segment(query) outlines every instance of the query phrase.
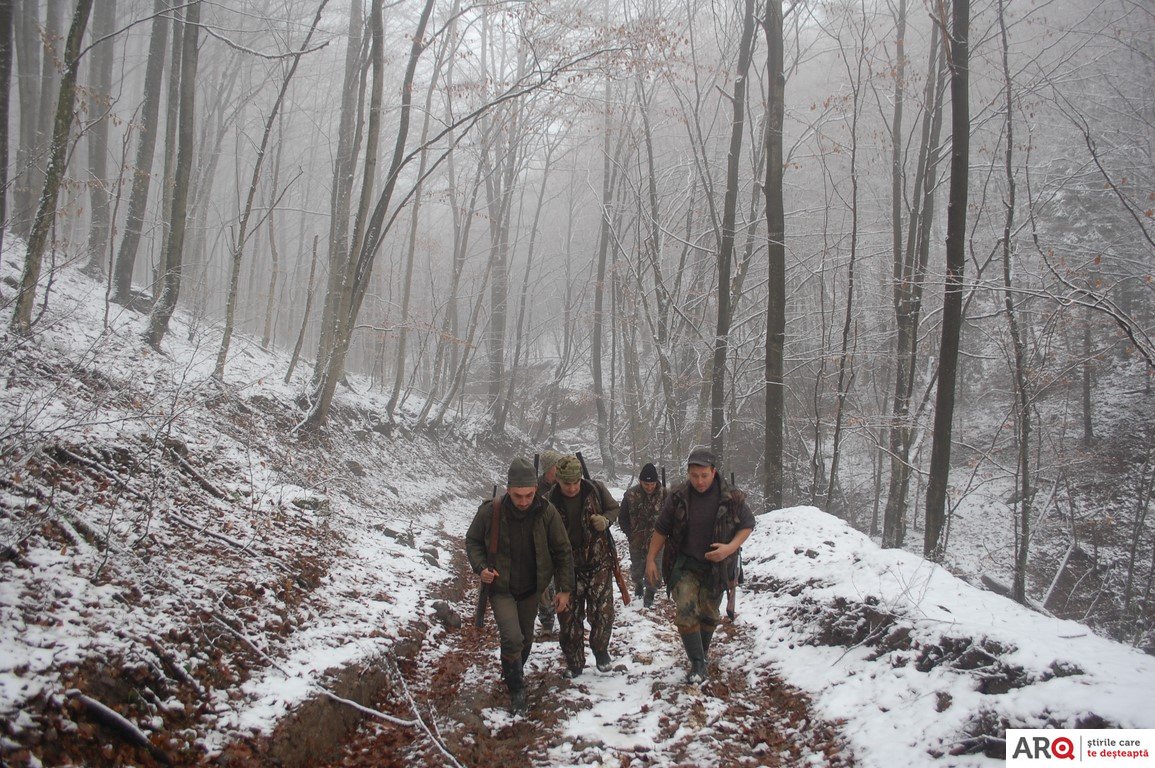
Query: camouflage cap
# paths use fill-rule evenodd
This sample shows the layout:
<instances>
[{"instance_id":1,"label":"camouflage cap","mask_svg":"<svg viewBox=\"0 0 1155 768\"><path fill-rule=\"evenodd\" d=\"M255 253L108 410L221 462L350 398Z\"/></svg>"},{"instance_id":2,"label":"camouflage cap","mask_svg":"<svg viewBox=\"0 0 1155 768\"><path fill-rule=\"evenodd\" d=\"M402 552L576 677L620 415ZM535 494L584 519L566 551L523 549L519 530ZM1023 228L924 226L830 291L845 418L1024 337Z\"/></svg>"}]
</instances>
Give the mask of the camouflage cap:
<instances>
[{"instance_id":1,"label":"camouflage cap","mask_svg":"<svg viewBox=\"0 0 1155 768\"><path fill-rule=\"evenodd\" d=\"M555 465L556 471L556 478L558 482L572 483L580 480L582 476L581 464L578 458L572 454L560 457Z\"/></svg>"},{"instance_id":2,"label":"camouflage cap","mask_svg":"<svg viewBox=\"0 0 1155 768\"><path fill-rule=\"evenodd\" d=\"M539 460L540 472L543 474L555 467L558 461L562 458L562 454L555 450L545 450L539 454Z\"/></svg>"}]
</instances>

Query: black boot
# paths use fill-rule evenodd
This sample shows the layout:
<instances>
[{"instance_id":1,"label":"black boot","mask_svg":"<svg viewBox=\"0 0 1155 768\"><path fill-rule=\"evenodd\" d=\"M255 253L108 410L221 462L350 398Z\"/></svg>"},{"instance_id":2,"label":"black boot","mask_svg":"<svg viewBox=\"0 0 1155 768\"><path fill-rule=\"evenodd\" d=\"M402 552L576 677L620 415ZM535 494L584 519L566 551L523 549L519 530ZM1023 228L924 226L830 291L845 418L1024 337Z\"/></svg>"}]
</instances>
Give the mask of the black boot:
<instances>
[{"instance_id":1,"label":"black boot","mask_svg":"<svg viewBox=\"0 0 1155 768\"><path fill-rule=\"evenodd\" d=\"M646 608L652 607L655 596L655 590L647 585L644 590L643 606Z\"/></svg>"},{"instance_id":2,"label":"black boot","mask_svg":"<svg viewBox=\"0 0 1155 768\"><path fill-rule=\"evenodd\" d=\"M511 696L510 713L516 716L526 714L527 702L524 679L523 665L520 658L514 657L507 657L503 655L501 660L503 676Z\"/></svg>"},{"instance_id":3,"label":"black boot","mask_svg":"<svg viewBox=\"0 0 1155 768\"><path fill-rule=\"evenodd\" d=\"M594 652L597 669L602 672L607 672L611 671L612 665L612 660L607 651L595 651Z\"/></svg>"},{"instance_id":4,"label":"black boot","mask_svg":"<svg viewBox=\"0 0 1155 768\"><path fill-rule=\"evenodd\" d=\"M702 639L702 632L691 632L680 636L691 664L690 670L687 675L686 682L692 684L704 682L707 674L704 649Z\"/></svg>"}]
</instances>

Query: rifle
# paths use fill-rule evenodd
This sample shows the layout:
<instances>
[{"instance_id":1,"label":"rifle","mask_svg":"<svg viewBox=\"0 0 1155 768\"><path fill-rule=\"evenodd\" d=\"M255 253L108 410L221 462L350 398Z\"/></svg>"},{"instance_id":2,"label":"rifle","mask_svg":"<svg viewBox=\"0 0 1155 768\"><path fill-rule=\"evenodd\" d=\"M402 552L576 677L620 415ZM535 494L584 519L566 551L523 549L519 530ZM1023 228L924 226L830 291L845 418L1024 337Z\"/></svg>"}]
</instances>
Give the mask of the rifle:
<instances>
[{"instance_id":1,"label":"rifle","mask_svg":"<svg viewBox=\"0 0 1155 768\"><path fill-rule=\"evenodd\" d=\"M736 619L736 600L737 586L740 582L741 566L741 547L737 553L738 558L736 562L733 575L727 574L728 581L726 614L731 622ZM735 482L733 471L730 474L730 484L732 490Z\"/></svg>"},{"instance_id":2,"label":"rifle","mask_svg":"<svg viewBox=\"0 0 1155 768\"><path fill-rule=\"evenodd\" d=\"M497 485L493 486L493 500L491 526L489 545L487 549L488 559L484 567L492 568L496 557L498 538L499 516L499 506L500 500L497 493ZM474 626L480 628L484 626L484 622L486 606L489 601L492 586L482 583L479 589L478 601L475 609Z\"/></svg>"},{"instance_id":3,"label":"rifle","mask_svg":"<svg viewBox=\"0 0 1155 768\"><path fill-rule=\"evenodd\" d=\"M618 586L624 605L628 605L631 598L628 583L621 569L619 557L614 540L608 526L604 532L611 555L613 574ZM579 450L575 455L581 466L583 475L586 480L592 480L582 454Z\"/></svg>"}]
</instances>

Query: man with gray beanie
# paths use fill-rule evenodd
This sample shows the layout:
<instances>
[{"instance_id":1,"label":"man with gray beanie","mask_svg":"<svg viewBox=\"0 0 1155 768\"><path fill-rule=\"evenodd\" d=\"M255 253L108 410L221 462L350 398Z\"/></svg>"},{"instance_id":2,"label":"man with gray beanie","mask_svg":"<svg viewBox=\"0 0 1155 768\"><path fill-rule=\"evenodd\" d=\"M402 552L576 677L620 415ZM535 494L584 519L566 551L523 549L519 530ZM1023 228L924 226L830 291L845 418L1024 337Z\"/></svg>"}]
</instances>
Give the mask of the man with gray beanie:
<instances>
[{"instance_id":1,"label":"man with gray beanie","mask_svg":"<svg viewBox=\"0 0 1155 768\"><path fill-rule=\"evenodd\" d=\"M466 534L467 553L471 566L480 579L479 589L488 589L490 603L499 634L502 675L511 695L511 713L524 714L527 704L524 680L524 665L529 656L534 641L534 625L540 593L554 579L557 589L553 605L559 613L567 610L574 581L572 554L564 523L556 508L537 494L537 477L532 462L520 457L513 460L508 470L506 493L480 506Z\"/></svg>"},{"instance_id":2,"label":"man with gray beanie","mask_svg":"<svg viewBox=\"0 0 1155 768\"><path fill-rule=\"evenodd\" d=\"M731 587L730 577L736 562L739 548L755 527L754 517L745 502L745 494L729 486L715 468L715 454L707 447L696 447L690 452L687 462L687 480L670 491L656 523L647 554L646 579L656 587L659 578L658 553L662 552L661 574L676 608L674 621L691 664L686 682L700 683L705 681L710 643L719 619L722 594Z\"/></svg>"}]
</instances>

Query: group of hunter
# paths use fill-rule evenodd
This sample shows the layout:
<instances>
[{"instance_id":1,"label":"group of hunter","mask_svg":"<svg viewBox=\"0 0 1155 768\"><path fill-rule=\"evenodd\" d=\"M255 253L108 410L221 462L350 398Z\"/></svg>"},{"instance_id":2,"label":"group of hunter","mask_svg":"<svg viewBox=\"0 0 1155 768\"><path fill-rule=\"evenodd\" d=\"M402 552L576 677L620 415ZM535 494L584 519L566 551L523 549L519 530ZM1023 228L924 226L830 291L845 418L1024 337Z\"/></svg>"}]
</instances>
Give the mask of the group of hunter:
<instances>
[{"instance_id":1,"label":"group of hunter","mask_svg":"<svg viewBox=\"0 0 1155 768\"><path fill-rule=\"evenodd\" d=\"M667 490L654 465L647 462L619 505L603 482L590 479L579 455L564 455L548 450L540 456L541 476L528 458L514 458L508 470L506 492L482 503L466 534L468 558L480 581L481 597L489 603L499 633L502 676L511 695L511 712L522 715L527 709L524 668L532 648L537 620L550 633L556 618L565 666L562 676L573 679L586 668L586 623L589 627L588 641L598 671L611 672L613 660L608 652L614 621L613 585L617 558L609 528L616 520L628 540L634 593L642 595L644 607L651 608L657 587L663 584L675 608L674 620L689 662L688 684L706 681L709 646L720 619L721 597L733 587L739 549L755 525L743 493L724 482L711 450L698 446L688 455L685 481Z\"/></svg>"}]
</instances>

